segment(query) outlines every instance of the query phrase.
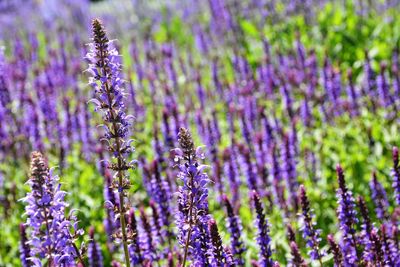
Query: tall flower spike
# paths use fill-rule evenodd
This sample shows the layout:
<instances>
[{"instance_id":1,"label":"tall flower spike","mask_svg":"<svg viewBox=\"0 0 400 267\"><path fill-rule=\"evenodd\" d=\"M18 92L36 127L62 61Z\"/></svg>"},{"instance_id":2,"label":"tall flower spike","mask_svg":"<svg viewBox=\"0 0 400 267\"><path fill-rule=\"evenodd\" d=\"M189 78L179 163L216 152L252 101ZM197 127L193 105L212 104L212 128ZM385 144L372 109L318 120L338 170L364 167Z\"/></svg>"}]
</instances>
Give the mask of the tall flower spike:
<instances>
[{"instance_id":1,"label":"tall flower spike","mask_svg":"<svg viewBox=\"0 0 400 267\"><path fill-rule=\"evenodd\" d=\"M128 219L128 223L129 231L131 238L131 243L129 247L130 257L131 257L131 261L134 266L138 265L142 265L143 261L142 253L140 247L139 239L138 234L137 223L135 215L133 208L131 208L129 212Z\"/></svg>"},{"instance_id":2,"label":"tall flower spike","mask_svg":"<svg viewBox=\"0 0 400 267\"><path fill-rule=\"evenodd\" d=\"M178 179L184 183L178 188L178 205L179 211L177 215L177 223L179 231L178 236L179 243L184 247L184 256L182 266L185 266L189 254L194 262L204 262L204 253L207 253L206 247L207 233L207 223L209 219L208 210L208 191L207 186L209 179L206 173L204 173L205 165L199 165L198 160L205 158L199 148L195 149L191 134L186 128L180 128L178 139L180 148L175 149L175 160L178 164L179 170Z\"/></svg>"},{"instance_id":3,"label":"tall flower spike","mask_svg":"<svg viewBox=\"0 0 400 267\"><path fill-rule=\"evenodd\" d=\"M26 229L24 224L20 224L20 258L22 266L23 267L28 267L32 265L32 263L29 258L30 258L30 246L29 246L27 237L26 233Z\"/></svg>"},{"instance_id":4,"label":"tall flower spike","mask_svg":"<svg viewBox=\"0 0 400 267\"><path fill-rule=\"evenodd\" d=\"M221 267L226 266L227 262L225 252L223 247L221 238L219 234L217 225L215 221L216 220L211 219L208 223L209 231L211 240L211 244L212 244L210 253L212 256L213 262L213 266L217 267Z\"/></svg>"},{"instance_id":5,"label":"tall flower spike","mask_svg":"<svg viewBox=\"0 0 400 267\"><path fill-rule=\"evenodd\" d=\"M397 147L393 147L392 153L393 159L393 167L391 171L391 174L393 178L393 183L392 185L395 191L395 200L397 205L400 205L400 174L399 155L399 151Z\"/></svg>"},{"instance_id":6,"label":"tall flower spike","mask_svg":"<svg viewBox=\"0 0 400 267\"><path fill-rule=\"evenodd\" d=\"M103 258L101 252L101 250L99 244L95 241L94 236L94 229L92 226L89 231L89 235L90 239L88 249L88 253L89 267L102 267L103 265Z\"/></svg>"},{"instance_id":7,"label":"tall flower spike","mask_svg":"<svg viewBox=\"0 0 400 267\"><path fill-rule=\"evenodd\" d=\"M73 239L69 230L74 223L66 218L64 214L67 203L64 202L64 197L66 193L60 190L60 185L57 177L52 175L45 159L40 152L33 152L31 156L31 173L28 182L32 190L22 201L27 202L26 213L28 217L26 225L30 227L31 260L34 265L41 266L42 259L47 259L49 265L64 266L71 266L75 265L75 258L79 257L82 264L83 262L79 251L73 243Z\"/></svg>"},{"instance_id":8,"label":"tall flower spike","mask_svg":"<svg viewBox=\"0 0 400 267\"><path fill-rule=\"evenodd\" d=\"M300 187L300 195L299 197L301 205L302 213L301 211L302 225L301 229L304 239L305 237L307 246L312 250L308 253L313 260L318 260L321 266L323 266L322 261L323 253L320 251L319 246L321 240L320 235L320 230L315 228L315 223L313 220L314 215L310 207L310 203L306 194L305 188L302 184Z\"/></svg>"},{"instance_id":9,"label":"tall flower spike","mask_svg":"<svg viewBox=\"0 0 400 267\"><path fill-rule=\"evenodd\" d=\"M362 243L364 246L363 255L362 253L363 258L366 262L371 261L374 257L372 246L371 231L374 230L371 221L369 217L369 212L366 205L365 201L360 195L357 200L361 215L363 219L362 226L361 238L360 238Z\"/></svg>"},{"instance_id":10,"label":"tall flower spike","mask_svg":"<svg viewBox=\"0 0 400 267\"><path fill-rule=\"evenodd\" d=\"M260 259L260 265L264 267L273 267L273 262L271 258L272 254L271 249L271 240L269 236L269 227L267 219L266 219L260 198L256 191L253 191L252 198L256 214L256 224L258 229L258 233L257 242L260 249L259 253Z\"/></svg>"},{"instance_id":11,"label":"tall flower spike","mask_svg":"<svg viewBox=\"0 0 400 267\"><path fill-rule=\"evenodd\" d=\"M344 257L344 262L346 266L354 266L357 264L358 258L356 246L357 246L356 232L354 228L358 221L356 216L355 203L352 193L348 189L345 183L345 180L343 170L341 166L337 164L336 170L338 179L339 187L337 191L336 195L338 199L338 206L337 213L339 221L340 228L343 234L343 241L341 245Z\"/></svg>"},{"instance_id":12,"label":"tall flower spike","mask_svg":"<svg viewBox=\"0 0 400 267\"><path fill-rule=\"evenodd\" d=\"M291 263L293 267L306 267L308 266L305 261L303 257L302 257L298 247L296 243L297 242L291 241L290 243L290 247L292 256Z\"/></svg>"},{"instance_id":13,"label":"tall flower spike","mask_svg":"<svg viewBox=\"0 0 400 267\"><path fill-rule=\"evenodd\" d=\"M231 246L230 247L234 262L236 266L244 266L245 263L242 254L246 251L244 244L241 239L241 234L242 228L241 224L240 219L236 214L235 216L234 210L229 200L225 194L223 198L227 213L226 225L230 235Z\"/></svg>"},{"instance_id":14,"label":"tall flower spike","mask_svg":"<svg viewBox=\"0 0 400 267\"><path fill-rule=\"evenodd\" d=\"M343 256L339 246L335 241L333 236L330 233L327 237L328 242L329 246L329 252L331 252L333 254L334 264L335 267L342 267L343 265Z\"/></svg>"},{"instance_id":15,"label":"tall flower spike","mask_svg":"<svg viewBox=\"0 0 400 267\"><path fill-rule=\"evenodd\" d=\"M131 140L125 140L128 136L131 123L129 121L131 117L125 114L125 106L123 100L125 96L124 90L122 86L123 82L120 76L121 66L117 50L113 47L113 42L108 39L102 23L97 19L92 21L93 38L93 42L89 45L90 51L86 56L89 62L88 72L92 75L89 80L89 84L93 87L96 94L96 98L91 100L96 106L95 110L101 110L104 123L105 133L104 138L107 142L113 161L108 167L115 171L114 179L112 183L112 188L118 192L119 198L118 216L120 220L121 228L115 235L122 240L124 251L126 266L130 266L130 257L129 259L127 228L125 220L125 215L127 211L125 204L125 199L130 186L130 182L126 174L127 170L134 167L132 163L127 162L127 158L134 150L131 144Z\"/></svg>"},{"instance_id":16,"label":"tall flower spike","mask_svg":"<svg viewBox=\"0 0 400 267\"><path fill-rule=\"evenodd\" d=\"M388 201L386 192L384 188L377 178L377 176L375 170L372 175L372 178L369 184L371 192L371 196L373 201L375 205L375 209L378 219L382 220L386 220L389 218L388 211L389 203Z\"/></svg>"}]
</instances>

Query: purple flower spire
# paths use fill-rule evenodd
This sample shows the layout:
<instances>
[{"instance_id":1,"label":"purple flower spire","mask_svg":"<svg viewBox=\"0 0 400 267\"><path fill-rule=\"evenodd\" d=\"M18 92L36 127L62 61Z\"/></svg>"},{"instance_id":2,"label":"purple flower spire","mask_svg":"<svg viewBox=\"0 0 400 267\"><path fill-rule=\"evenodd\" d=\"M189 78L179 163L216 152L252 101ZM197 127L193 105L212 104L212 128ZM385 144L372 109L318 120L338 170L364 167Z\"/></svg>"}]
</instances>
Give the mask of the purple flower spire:
<instances>
[{"instance_id":1,"label":"purple flower spire","mask_svg":"<svg viewBox=\"0 0 400 267\"><path fill-rule=\"evenodd\" d=\"M31 230L30 234L31 260L35 266L42 266L42 260L47 259L48 264L59 266L71 266L75 265L75 258L79 258L83 265L83 261L80 252L73 243L74 239L70 232L70 227L76 226L76 223L66 218L64 214L67 204L64 200L65 192L60 190L60 184L58 184L58 177L52 175L49 170L47 163L45 159L40 152L33 152L31 156L31 173L28 182L32 191L28 193L26 197L21 200L27 204L26 209L26 215L28 216L27 223Z\"/></svg>"},{"instance_id":2,"label":"purple flower spire","mask_svg":"<svg viewBox=\"0 0 400 267\"><path fill-rule=\"evenodd\" d=\"M348 79L347 94L350 101L350 112L351 116L356 116L360 113L359 112L358 95L355 88L353 81L353 75L351 70L349 70L347 74Z\"/></svg>"},{"instance_id":3,"label":"purple flower spire","mask_svg":"<svg viewBox=\"0 0 400 267\"><path fill-rule=\"evenodd\" d=\"M271 247L271 240L269 236L269 225L265 215L263 207L259 196L256 191L253 191L252 198L256 214L256 218L255 222L257 226L258 231L257 242L260 248L259 253L259 261L261 266L266 267L273 267L273 262L271 258L272 254Z\"/></svg>"},{"instance_id":4,"label":"purple flower spire","mask_svg":"<svg viewBox=\"0 0 400 267\"><path fill-rule=\"evenodd\" d=\"M315 228L316 223L313 220L314 215L310 207L310 203L306 194L305 188L302 184L300 187L300 195L299 197L301 205L301 213L302 225L301 229L303 237L306 241L307 246L311 249L308 253L311 259L318 260L321 266L323 266L322 261L322 257L324 256L324 252L321 252L319 248L320 242L321 241L320 234L321 230Z\"/></svg>"},{"instance_id":5,"label":"purple flower spire","mask_svg":"<svg viewBox=\"0 0 400 267\"><path fill-rule=\"evenodd\" d=\"M150 182L150 192L152 197L157 204L154 207L159 215L159 222L157 222L161 228L161 238L167 238L170 243L172 236L172 230L170 229L171 219L171 210L170 203L172 199L172 195L170 187L168 183L165 178L161 175L160 171L160 167L157 161L155 160L152 167L153 172L151 181Z\"/></svg>"},{"instance_id":6,"label":"purple flower spire","mask_svg":"<svg viewBox=\"0 0 400 267\"><path fill-rule=\"evenodd\" d=\"M234 210L227 196L224 194L223 199L226 209L227 215L226 222L226 226L230 234L230 238L231 244L230 249L234 260L235 266L244 266L245 263L242 255L246 249L241 237L242 225L239 216L235 215Z\"/></svg>"},{"instance_id":7,"label":"purple flower spire","mask_svg":"<svg viewBox=\"0 0 400 267\"><path fill-rule=\"evenodd\" d=\"M351 191L349 191L345 183L345 179L342 167L339 165L337 165L336 170L338 179L339 187L337 191L336 195L338 199L338 205L337 214L339 221L339 225L343 235L341 247L344 257L344 262L345 266L356 266L358 261L358 257L356 248L357 244L356 238L355 233L356 235L355 227L358 221L356 215L355 205L353 196Z\"/></svg>"},{"instance_id":8,"label":"purple flower spire","mask_svg":"<svg viewBox=\"0 0 400 267\"><path fill-rule=\"evenodd\" d=\"M367 263L371 264L368 266L388 266L386 265L385 265L384 254L381 241L376 229L374 229L370 232L371 246L371 258L367 259Z\"/></svg>"},{"instance_id":9,"label":"purple flower spire","mask_svg":"<svg viewBox=\"0 0 400 267\"><path fill-rule=\"evenodd\" d=\"M154 200L150 199L149 203L152 211L152 233L154 240L155 238L155 243L160 244L164 243L164 239L162 235L162 231L160 221L160 216L158 210L158 209Z\"/></svg>"},{"instance_id":10,"label":"purple flower spire","mask_svg":"<svg viewBox=\"0 0 400 267\"><path fill-rule=\"evenodd\" d=\"M393 239L388 236L387 230L387 226L383 223L380 228L380 233L384 258L384 260L386 265L384 266L399 266L400 262L400 256L398 248Z\"/></svg>"},{"instance_id":11,"label":"purple flower spire","mask_svg":"<svg viewBox=\"0 0 400 267\"><path fill-rule=\"evenodd\" d=\"M381 183L378 181L377 176L375 170L372 175L372 179L369 183L371 194L372 199L375 204L375 211L377 215L377 218L383 221L383 220L387 220L389 218L388 211L389 203L388 201L386 192Z\"/></svg>"},{"instance_id":12,"label":"purple flower spire","mask_svg":"<svg viewBox=\"0 0 400 267\"><path fill-rule=\"evenodd\" d=\"M250 191L259 189L258 188L257 179L257 174L255 171L255 167L253 162L252 162L250 149L247 146L244 145L240 146L241 153L243 157L244 161L243 164L243 168L244 168L247 181L247 185Z\"/></svg>"},{"instance_id":13,"label":"purple flower spire","mask_svg":"<svg viewBox=\"0 0 400 267\"><path fill-rule=\"evenodd\" d=\"M329 234L327 237L328 242L329 246L329 252L333 254L334 264L335 267L342 267L343 265L343 255L339 246L335 241L333 235Z\"/></svg>"},{"instance_id":14,"label":"purple flower spire","mask_svg":"<svg viewBox=\"0 0 400 267\"><path fill-rule=\"evenodd\" d=\"M392 106L395 108L394 103L395 105L395 99L394 101L392 94L391 96L389 85L386 76L386 69L387 67L385 63L381 63L381 66L380 73L377 77L377 86L379 95L381 102L385 108Z\"/></svg>"},{"instance_id":15,"label":"purple flower spire","mask_svg":"<svg viewBox=\"0 0 400 267\"><path fill-rule=\"evenodd\" d=\"M134 266L141 265L142 265L143 261L142 253L141 252L138 234L137 223L135 215L133 208L131 208L129 212L128 219L128 230L131 236L131 243L129 246L129 250L131 261Z\"/></svg>"},{"instance_id":16,"label":"purple flower spire","mask_svg":"<svg viewBox=\"0 0 400 267\"><path fill-rule=\"evenodd\" d=\"M183 183L178 190L178 203L179 211L177 215L177 223L179 231L178 236L179 243L184 247L184 256L182 266L185 266L188 255L192 258L193 262L205 262L204 253L207 237L206 230L207 228L205 224L208 222L208 191L207 186L209 179L206 173L204 173L205 165L200 165L198 161L204 158L200 148L195 149L191 134L187 129L181 127L178 137L180 148L175 149L176 156L175 160L178 164L179 170L178 178Z\"/></svg>"},{"instance_id":17,"label":"purple flower spire","mask_svg":"<svg viewBox=\"0 0 400 267\"><path fill-rule=\"evenodd\" d=\"M296 239L296 234L293 228L290 224L288 224L286 225L287 233L287 238L289 241L290 242L294 241L295 243Z\"/></svg>"},{"instance_id":18,"label":"purple flower spire","mask_svg":"<svg viewBox=\"0 0 400 267\"><path fill-rule=\"evenodd\" d=\"M366 205L365 201L361 196L359 197L358 198L358 205L363 219L362 226L361 239L361 243L364 245L363 258L366 262L373 260L374 256L374 253L372 248L373 246L371 236L371 232L373 228L371 221L369 217L369 212Z\"/></svg>"},{"instance_id":19,"label":"purple flower spire","mask_svg":"<svg viewBox=\"0 0 400 267\"><path fill-rule=\"evenodd\" d=\"M89 236L90 238L88 248L88 255L89 267L103 267L103 259L101 251L99 244L95 241L94 236L94 227L91 227L89 231Z\"/></svg>"},{"instance_id":20,"label":"purple flower spire","mask_svg":"<svg viewBox=\"0 0 400 267\"><path fill-rule=\"evenodd\" d=\"M373 71L368 53L366 50L365 55L364 71L365 77L365 86L370 99L371 99L372 107L374 111L375 109L375 103L374 99L375 99L377 94L376 91L377 84L376 83L376 73Z\"/></svg>"},{"instance_id":21,"label":"purple flower spire","mask_svg":"<svg viewBox=\"0 0 400 267\"><path fill-rule=\"evenodd\" d=\"M28 267L32 266L32 263L29 258L31 257L30 248L27 237L26 233L26 229L24 224L20 224L19 231L20 229L20 258L22 266L23 267Z\"/></svg>"},{"instance_id":22,"label":"purple flower spire","mask_svg":"<svg viewBox=\"0 0 400 267\"><path fill-rule=\"evenodd\" d=\"M122 240L124 251L126 266L130 266L130 258L129 258L127 229L125 219L125 215L127 211L125 204L125 199L131 183L126 175L127 170L133 168L132 162L127 162L127 157L135 150L131 146L131 141L127 141L130 124L130 116L125 115L125 106L123 100L125 96L120 75L121 68L120 61L117 50L114 47L113 42L108 39L102 23L97 19L92 21L93 37L93 43L89 44L90 51L86 56L89 62L89 67L88 72L93 76L89 79L89 83L94 89L96 94L96 98L91 100L96 106L96 110L101 110L103 116L105 132L104 139L107 140L109 150L114 160L110 165L109 168L115 171L114 179L111 187L119 193L119 206L117 210L121 226L121 231L116 232L116 237Z\"/></svg>"},{"instance_id":23,"label":"purple flower spire","mask_svg":"<svg viewBox=\"0 0 400 267\"><path fill-rule=\"evenodd\" d=\"M295 153L294 148L291 143L288 135L285 134L283 137L284 144L283 146L283 150L281 154L282 158L283 174L290 196L290 203L294 210L298 210L298 200L296 192L298 187L297 177L296 170Z\"/></svg>"},{"instance_id":24,"label":"purple flower spire","mask_svg":"<svg viewBox=\"0 0 400 267\"><path fill-rule=\"evenodd\" d=\"M239 177L239 172L236 160L234 156L234 152L235 153L233 148L226 148L223 153L223 158L224 162L223 164L224 174L227 178L229 182L229 189L225 189L232 192L232 201L235 207L239 203L240 197L239 191L240 183Z\"/></svg>"},{"instance_id":25,"label":"purple flower spire","mask_svg":"<svg viewBox=\"0 0 400 267\"><path fill-rule=\"evenodd\" d=\"M140 243L140 247L141 247L143 251L143 258L149 262L154 262L157 260L157 254L154 239L152 228L152 227L144 210L142 206L140 209L140 217L142 229L142 233Z\"/></svg>"},{"instance_id":26,"label":"purple flower spire","mask_svg":"<svg viewBox=\"0 0 400 267\"><path fill-rule=\"evenodd\" d=\"M291 241L290 244L291 253L292 257L290 260L291 264L291 266L296 267L306 267L308 266L305 261L303 257L302 257L297 244L293 241Z\"/></svg>"},{"instance_id":27,"label":"purple flower spire","mask_svg":"<svg viewBox=\"0 0 400 267\"><path fill-rule=\"evenodd\" d=\"M214 219L210 219L208 223L209 230L211 242L211 248L209 252L212 257L212 262L211 266L216 267L222 267L227 266L227 261L226 254L224 250L221 238L219 234L217 225Z\"/></svg>"},{"instance_id":28,"label":"purple flower spire","mask_svg":"<svg viewBox=\"0 0 400 267\"><path fill-rule=\"evenodd\" d=\"M393 161L393 167L391 171L391 173L393 180L392 186L393 186L395 193L395 200L397 205L399 206L400 204L400 174L399 155L399 151L397 147L393 147L392 153Z\"/></svg>"}]
</instances>

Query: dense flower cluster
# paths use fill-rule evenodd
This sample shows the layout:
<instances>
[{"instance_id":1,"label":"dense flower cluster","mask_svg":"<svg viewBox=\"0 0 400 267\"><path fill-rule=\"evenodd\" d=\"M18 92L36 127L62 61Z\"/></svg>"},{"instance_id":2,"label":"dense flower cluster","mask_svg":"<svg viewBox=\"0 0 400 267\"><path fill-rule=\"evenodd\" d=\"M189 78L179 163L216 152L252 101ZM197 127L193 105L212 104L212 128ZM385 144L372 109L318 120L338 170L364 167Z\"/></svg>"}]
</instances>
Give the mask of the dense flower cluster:
<instances>
[{"instance_id":1,"label":"dense flower cluster","mask_svg":"<svg viewBox=\"0 0 400 267\"><path fill-rule=\"evenodd\" d=\"M45 24L26 23L25 16L20 27L1 27L0 32L13 37L4 39L5 50L0 48L0 259L0 265L17 265L15 235L21 213L16 199L30 186L30 190L25 199L27 221L20 225L19 256L22 266L139 266L200 267L255 266L305 266L399 266L400 172L398 149L393 147L390 168L387 164L390 146L396 145L400 107L400 61L397 41L396 1L314 1L258 1L252 0L162 1L154 7L146 1L135 2L133 12L127 0L115 5L124 10L110 12L112 6L105 0L106 11L88 8L88 1L32 1L26 0L34 13L38 4L46 8ZM46 159L38 152L33 153L30 177L25 188L20 177L30 153L37 149L58 165L73 204L81 210L79 224L89 230L86 237L78 227L77 212L67 213L69 209L57 177L49 170ZM85 47L87 21L95 13L103 19L112 33L120 36L121 42L111 41L99 19L92 21L92 43ZM334 196L332 163L339 159L353 176L345 182L344 169L337 167L338 187ZM0 3L0 14L13 19L14 6ZM138 171L134 169L132 135L138 140ZM89 89L83 85L84 57L89 63ZM56 12L61 18L72 17L79 25L55 18ZM374 167L368 193L365 178ZM206 144L206 149L195 148L197 142ZM134 173L137 178L134 183L129 175ZM283 238L285 224L287 241Z\"/></svg>"},{"instance_id":2,"label":"dense flower cluster","mask_svg":"<svg viewBox=\"0 0 400 267\"><path fill-rule=\"evenodd\" d=\"M357 216L356 218L355 202L351 191L349 191L346 185L343 170L341 166L337 164L336 170L338 179L339 187L337 190L338 206L337 212L339 221L340 229L342 230L343 236L341 247L344 258L344 264L347 266L356 266L359 259L357 253L357 246L356 231L355 227L358 221Z\"/></svg>"},{"instance_id":3,"label":"dense flower cluster","mask_svg":"<svg viewBox=\"0 0 400 267\"><path fill-rule=\"evenodd\" d=\"M31 188L31 192L22 200L27 204L26 209L27 221L26 225L30 228L30 234L29 243L24 243L30 245L30 257L27 259L35 266L42 266L44 260L46 260L48 265L53 266L70 266L75 265L75 258L80 257L80 253L74 244L74 240L70 230L71 226L76 229L76 223L65 216L67 204L64 200L65 192L60 190L60 184L58 184L58 178L52 174L47 165L46 159L38 152L33 152L31 158L31 173L28 182Z\"/></svg>"},{"instance_id":4,"label":"dense flower cluster","mask_svg":"<svg viewBox=\"0 0 400 267\"><path fill-rule=\"evenodd\" d=\"M321 231L315 228L316 223L313 220L314 215L313 215L307 195L305 189L302 184L300 187L300 196L299 196L302 213L301 214L302 224L303 224L301 229L303 238L306 240L307 246L311 249L309 252L311 259L320 261L322 266L322 262L321 260L324 255L325 254L319 250L319 244L321 240L320 235Z\"/></svg>"},{"instance_id":5,"label":"dense flower cluster","mask_svg":"<svg viewBox=\"0 0 400 267\"><path fill-rule=\"evenodd\" d=\"M126 192L130 187L130 182L125 173L128 169L133 168L132 162L127 162L127 157L132 153L133 149L131 145L132 140L127 140L129 129L131 116L126 115L124 101L125 94L122 85L123 81L120 76L121 66L118 52L114 47L113 42L108 39L105 31L100 21L96 19L92 22L93 38L93 43L89 44L90 50L86 57L89 62L89 67L87 71L92 75L88 83L93 87L97 97L91 100L96 106L95 110L100 110L105 124L104 126L105 130L104 138L108 145L108 149L115 161L109 164L108 168L116 172L111 187L118 192L119 201L119 205L110 207L116 211L120 220L120 229L114 234L117 238L122 239L124 249L126 265L130 265L130 261L128 249L128 240L132 237L127 235L127 226L125 220L125 215L127 211L125 204ZM117 203L108 202L114 206Z\"/></svg>"},{"instance_id":6,"label":"dense flower cluster","mask_svg":"<svg viewBox=\"0 0 400 267\"><path fill-rule=\"evenodd\" d=\"M199 160L203 160L204 156L200 148L195 149L193 141L190 132L184 128L181 127L178 138L180 148L175 150L175 159L178 163L179 171L178 178L184 183L179 187L178 194L178 203L179 211L177 219L177 225L179 229L178 240L185 251L184 253L183 266L188 254L196 264L208 262L206 258L207 252L206 240L208 237L208 229L207 224L209 219L208 210L208 190L206 186L209 181L208 177L204 170L207 166L199 164Z\"/></svg>"}]
</instances>

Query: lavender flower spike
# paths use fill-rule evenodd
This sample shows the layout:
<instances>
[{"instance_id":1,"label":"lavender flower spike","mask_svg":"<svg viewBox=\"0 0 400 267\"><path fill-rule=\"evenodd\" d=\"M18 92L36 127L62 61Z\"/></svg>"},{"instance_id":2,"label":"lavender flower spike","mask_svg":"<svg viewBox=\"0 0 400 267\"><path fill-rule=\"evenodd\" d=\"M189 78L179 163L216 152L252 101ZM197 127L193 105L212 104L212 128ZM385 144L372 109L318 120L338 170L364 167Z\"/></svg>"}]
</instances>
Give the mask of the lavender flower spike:
<instances>
[{"instance_id":1,"label":"lavender flower spike","mask_svg":"<svg viewBox=\"0 0 400 267\"><path fill-rule=\"evenodd\" d=\"M333 254L334 264L335 267L342 267L343 265L343 256L339 246L335 241L333 236L330 233L327 237L327 238L329 245L329 252L331 252Z\"/></svg>"},{"instance_id":2,"label":"lavender flower spike","mask_svg":"<svg viewBox=\"0 0 400 267\"><path fill-rule=\"evenodd\" d=\"M242 254L246 251L243 241L241 239L241 234L242 228L240 220L238 216L234 214L234 210L229 200L225 194L223 198L227 213L228 216L226 220L227 228L230 234L231 246L230 248L232 253L233 259L236 266L244 266L245 264Z\"/></svg>"},{"instance_id":3,"label":"lavender flower spike","mask_svg":"<svg viewBox=\"0 0 400 267\"><path fill-rule=\"evenodd\" d=\"M108 39L102 23L97 19L92 21L93 35L93 43L89 44L90 51L86 56L89 62L88 72L93 76L89 79L89 83L94 89L96 94L96 98L91 100L96 106L96 110L101 110L104 123L105 133L104 138L107 142L109 150L114 160L110 165L109 168L115 171L114 179L112 183L112 188L118 192L119 198L119 205L117 209L121 227L120 231L115 234L117 238L122 239L126 266L130 266L130 260L128 247L128 243L130 238L127 234L127 226L125 220L125 215L128 210L125 205L125 199L127 196L127 191L130 187L130 182L125 172L133 166L132 162L127 162L127 157L135 150L131 146L131 140L125 140L128 136L130 123L130 116L125 115L125 106L123 100L125 96L120 75L121 66L117 50L113 47L113 42Z\"/></svg>"},{"instance_id":4,"label":"lavender flower spike","mask_svg":"<svg viewBox=\"0 0 400 267\"><path fill-rule=\"evenodd\" d=\"M397 147L393 147L392 153L393 159L393 167L391 171L391 174L393 178L393 183L392 185L395 191L395 200L397 205L400 205L400 174L399 155L399 151Z\"/></svg>"},{"instance_id":5,"label":"lavender flower spike","mask_svg":"<svg viewBox=\"0 0 400 267\"><path fill-rule=\"evenodd\" d=\"M344 256L344 262L345 266L357 266L358 256L356 247L357 243L356 236L355 237L356 232L354 227L358 221L356 216L355 203L352 193L346 186L345 181L343 170L341 166L337 164L336 170L338 178L339 186L336 193L338 200L338 207L337 211L339 222L340 229L342 230L343 236L343 241L341 245L342 252Z\"/></svg>"},{"instance_id":6,"label":"lavender flower spike","mask_svg":"<svg viewBox=\"0 0 400 267\"><path fill-rule=\"evenodd\" d=\"M219 234L217 225L214 219L210 219L208 223L209 231L210 235L211 243L212 244L210 254L212 255L213 261L212 265L216 267L223 267L228 266L227 257L226 259L226 254L223 247L221 238Z\"/></svg>"},{"instance_id":7,"label":"lavender flower spike","mask_svg":"<svg viewBox=\"0 0 400 267\"><path fill-rule=\"evenodd\" d=\"M388 211L389 203L388 201L386 192L384 188L377 178L376 172L374 171L372 175L372 178L369 184L371 192L371 196L373 201L375 205L375 211L379 220L386 220L389 218Z\"/></svg>"},{"instance_id":8,"label":"lavender flower spike","mask_svg":"<svg viewBox=\"0 0 400 267\"><path fill-rule=\"evenodd\" d=\"M60 185L57 177L53 176L50 172L45 159L40 152L33 152L31 156L31 173L28 182L32 191L22 200L28 204L26 208L26 214L28 217L26 225L31 228L29 244L31 248L31 260L34 266L42 266L42 262L45 258L49 266L75 266L75 258L79 258L83 265L83 262L79 251L73 243L73 239L69 230L70 227L74 225L74 222L68 220L64 214L67 205L64 201L64 197L66 193L60 190Z\"/></svg>"},{"instance_id":9,"label":"lavender flower spike","mask_svg":"<svg viewBox=\"0 0 400 267\"><path fill-rule=\"evenodd\" d=\"M209 181L208 175L204 172L205 165L199 165L198 160L205 158L199 148L195 149L191 134L186 128L180 128L178 138L180 149L175 149L175 161L178 162L179 171L178 178L184 183L179 187L178 196L178 204L179 210L177 218L177 223L179 231L178 236L179 243L184 247L184 254L182 266L185 267L188 255L190 255L195 265L202 264L208 260L203 256L207 254L207 249L205 245L207 240L206 225L208 221L208 190L206 186Z\"/></svg>"},{"instance_id":10,"label":"lavender flower spike","mask_svg":"<svg viewBox=\"0 0 400 267\"><path fill-rule=\"evenodd\" d=\"M94 236L94 229L92 226L89 231L89 235L90 239L88 249L88 253L89 267L103 267L103 258L101 252L101 250L99 244L95 241Z\"/></svg>"},{"instance_id":11,"label":"lavender flower spike","mask_svg":"<svg viewBox=\"0 0 400 267\"><path fill-rule=\"evenodd\" d=\"M26 232L26 228L24 224L20 224L20 256L22 267L27 267L32 266L32 262L29 260L30 256L30 246L29 246Z\"/></svg>"},{"instance_id":12,"label":"lavender flower spike","mask_svg":"<svg viewBox=\"0 0 400 267\"><path fill-rule=\"evenodd\" d=\"M315 223L313 220L314 215L310 207L310 203L306 194L305 188L302 184L300 187L300 198L299 196L302 211L301 215L302 221L302 226L301 230L304 238L305 238L307 246L312 250L308 252L312 260L318 260L321 266L323 266L322 261L322 257L325 255L319 249L319 245L321 240L320 235L320 230L315 228Z\"/></svg>"},{"instance_id":13,"label":"lavender flower spike","mask_svg":"<svg viewBox=\"0 0 400 267\"><path fill-rule=\"evenodd\" d=\"M306 267L308 266L305 261L303 257L302 257L298 247L296 243L297 242L291 241L290 243L290 247L292 256L291 263L293 267Z\"/></svg>"},{"instance_id":14,"label":"lavender flower spike","mask_svg":"<svg viewBox=\"0 0 400 267\"><path fill-rule=\"evenodd\" d=\"M257 242L260 248L260 253L259 251L260 259L260 265L264 267L273 267L273 262L271 258L272 254L271 249L271 240L269 236L269 227L267 219L266 219L260 198L256 191L253 191L252 196L253 201L256 214L256 224L258 229L258 233Z\"/></svg>"}]
</instances>

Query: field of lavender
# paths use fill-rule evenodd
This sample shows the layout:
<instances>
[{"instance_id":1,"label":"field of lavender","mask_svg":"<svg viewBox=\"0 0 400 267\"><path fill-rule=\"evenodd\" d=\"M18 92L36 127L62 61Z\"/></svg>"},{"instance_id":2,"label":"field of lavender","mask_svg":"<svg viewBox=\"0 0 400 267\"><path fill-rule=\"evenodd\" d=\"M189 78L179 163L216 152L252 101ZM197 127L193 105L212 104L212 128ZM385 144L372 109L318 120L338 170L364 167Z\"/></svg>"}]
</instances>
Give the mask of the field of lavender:
<instances>
[{"instance_id":1,"label":"field of lavender","mask_svg":"<svg viewBox=\"0 0 400 267\"><path fill-rule=\"evenodd\" d=\"M398 147L400 143L400 2L395 0L358 1L296 0L146 0L95 1L79 0L0 0L0 267L23 266L78 266L82 267L115 266L195 266L245 266L262 267L285 266L400 266L400 168Z\"/></svg>"}]
</instances>

